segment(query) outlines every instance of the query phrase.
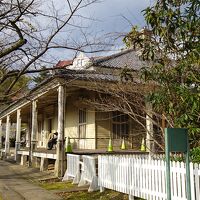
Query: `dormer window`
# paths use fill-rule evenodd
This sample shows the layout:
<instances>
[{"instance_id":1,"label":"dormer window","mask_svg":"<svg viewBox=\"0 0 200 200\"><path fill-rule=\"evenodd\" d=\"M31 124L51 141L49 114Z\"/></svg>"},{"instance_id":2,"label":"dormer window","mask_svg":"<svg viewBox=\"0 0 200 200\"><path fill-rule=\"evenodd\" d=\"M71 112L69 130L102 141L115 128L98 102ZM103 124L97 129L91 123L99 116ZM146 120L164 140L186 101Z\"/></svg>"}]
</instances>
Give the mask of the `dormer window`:
<instances>
[{"instance_id":1,"label":"dormer window","mask_svg":"<svg viewBox=\"0 0 200 200\"><path fill-rule=\"evenodd\" d=\"M77 62L77 67L80 68L83 66L83 59L78 59Z\"/></svg>"},{"instance_id":2,"label":"dormer window","mask_svg":"<svg viewBox=\"0 0 200 200\"><path fill-rule=\"evenodd\" d=\"M85 54L81 52L74 60L73 63L73 65L69 67L69 69L76 70L84 70L88 69L87 67L90 60L90 58L88 58Z\"/></svg>"}]
</instances>

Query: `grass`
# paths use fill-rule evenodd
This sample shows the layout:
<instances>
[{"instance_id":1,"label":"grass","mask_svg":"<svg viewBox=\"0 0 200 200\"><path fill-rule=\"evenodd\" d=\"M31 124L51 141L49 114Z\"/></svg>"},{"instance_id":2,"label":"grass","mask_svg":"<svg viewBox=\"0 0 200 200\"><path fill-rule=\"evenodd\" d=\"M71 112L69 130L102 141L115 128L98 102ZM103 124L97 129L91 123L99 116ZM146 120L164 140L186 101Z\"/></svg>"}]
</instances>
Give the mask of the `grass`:
<instances>
[{"instance_id":1,"label":"grass","mask_svg":"<svg viewBox=\"0 0 200 200\"><path fill-rule=\"evenodd\" d=\"M0 193L0 200L3 200L2 193Z\"/></svg>"},{"instance_id":2,"label":"grass","mask_svg":"<svg viewBox=\"0 0 200 200\"><path fill-rule=\"evenodd\" d=\"M40 186L48 190L55 190L56 194L60 196L63 200L105 200L128 200L128 195L111 190L105 190L104 192L100 193L99 191L95 192L79 191L72 192L66 191L70 189L71 190L76 188L77 190L77 185L74 185L70 182L60 182L59 180L53 179L55 180L50 180L40 181ZM137 198L134 199L138 200L142 200L143 199Z\"/></svg>"},{"instance_id":3,"label":"grass","mask_svg":"<svg viewBox=\"0 0 200 200\"><path fill-rule=\"evenodd\" d=\"M48 183L50 182L46 183L46 182L44 183L40 183L40 186L47 190L59 190L70 189L76 187L76 186L68 182L62 182Z\"/></svg>"},{"instance_id":4,"label":"grass","mask_svg":"<svg viewBox=\"0 0 200 200\"><path fill-rule=\"evenodd\" d=\"M123 194L115 191L109 190L107 190L102 193L98 192L100 191L94 192L90 192L90 193L86 191L72 192L69 193L65 192L58 193L58 195L64 199L65 200L97 200L128 200L128 195Z\"/></svg>"}]
</instances>

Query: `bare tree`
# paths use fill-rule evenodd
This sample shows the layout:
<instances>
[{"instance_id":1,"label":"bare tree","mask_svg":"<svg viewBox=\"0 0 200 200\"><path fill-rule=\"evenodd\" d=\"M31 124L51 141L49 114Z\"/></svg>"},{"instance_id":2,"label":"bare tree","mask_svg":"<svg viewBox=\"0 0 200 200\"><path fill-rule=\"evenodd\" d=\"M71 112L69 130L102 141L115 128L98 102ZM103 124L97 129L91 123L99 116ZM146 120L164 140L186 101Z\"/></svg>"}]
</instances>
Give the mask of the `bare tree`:
<instances>
[{"instance_id":1,"label":"bare tree","mask_svg":"<svg viewBox=\"0 0 200 200\"><path fill-rule=\"evenodd\" d=\"M96 81L92 80L89 85L87 85L85 89L90 90L96 92L96 94L93 98L89 97L81 97L77 104L84 107L85 106L93 108L100 112L107 112L118 111L122 113L127 114L134 122L134 126L132 132L134 132L134 140L137 138L146 138L146 147L150 149L147 149L152 152L164 150L164 130L162 126L163 115L155 112L150 106L149 108L146 98L147 94L151 91L156 87L154 83L144 84L138 78L136 82L132 80L126 80L122 79L114 82L108 82ZM147 118L148 118L151 128L147 126ZM86 86L82 86L83 88ZM148 138L146 137L148 134ZM139 78L139 72L138 75Z\"/></svg>"},{"instance_id":2,"label":"bare tree","mask_svg":"<svg viewBox=\"0 0 200 200\"><path fill-rule=\"evenodd\" d=\"M27 73L39 72L41 66L52 64L57 55L53 56L52 49L64 49L69 50L90 52L99 51L98 47L103 47L103 43L98 40L98 38L92 38L92 41L86 37L84 29L85 28L82 24L82 20L92 20L84 16L83 17L81 10L84 9L94 3L98 3L98 0L68 0L62 1L62 6L58 6L59 1L54 0L50 1L44 1L44 3L38 0L2 0L0 3L0 76L0 87L4 82L9 80L9 84L2 95L5 97L12 94L14 85L17 83L21 76ZM81 40L76 39L81 37L80 34L83 36Z\"/></svg>"}]
</instances>

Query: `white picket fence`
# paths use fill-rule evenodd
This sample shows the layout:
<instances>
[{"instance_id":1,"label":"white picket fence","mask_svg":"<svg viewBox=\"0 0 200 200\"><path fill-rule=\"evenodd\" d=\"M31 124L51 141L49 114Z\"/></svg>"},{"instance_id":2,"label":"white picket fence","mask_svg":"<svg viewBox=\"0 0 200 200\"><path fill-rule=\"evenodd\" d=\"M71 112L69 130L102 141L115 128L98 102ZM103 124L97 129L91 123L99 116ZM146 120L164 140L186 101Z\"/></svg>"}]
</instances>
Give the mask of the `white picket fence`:
<instances>
[{"instance_id":1,"label":"white picket fence","mask_svg":"<svg viewBox=\"0 0 200 200\"><path fill-rule=\"evenodd\" d=\"M166 191L166 186L165 161L160 159L150 159L146 156L136 155L128 155L124 156L120 155L98 155L98 181L100 188L106 188L118 191L127 194L131 197L131 196L135 196L149 200L167 200ZM185 164L182 162L171 162L171 180L172 200L187 200L186 191L186 173ZM190 171L192 200L200 200L200 165L191 163L190 166Z\"/></svg>"},{"instance_id":2,"label":"white picket fence","mask_svg":"<svg viewBox=\"0 0 200 200\"><path fill-rule=\"evenodd\" d=\"M89 183L90 185L88 190L89 192L94 191L99 189L98 184L97 172L96 171L97 157L93 156L89 156L83 155L82 158L82 164L81 175L81 179L79 183L79 186L85 185L85 184Z\"/></svg>"},{"instance_id":3,"label":"white picket fence","mask_svg":"<svg viewBox=\"0 0 200 200\"><path fill-rule=\"evenodd\" d=\"M80 180L80 155L71 154L67 154L67 169L63 178L63 181L73 179L73 183L76 184L78 184Z\"/></svg>"},{"instance_id":4,"label":"white picket fence","mask_svg":"<svg viewBox=\"0 0 200 200\"><path fill-rule=\"evenodd\" d=\"M83 156L72 154L67 154L67 169L65 174L63 178L63 181L73 179L73 184L78 184L78 186L88 185L89 183L89 187L88 191L94 191L99 189L98 184L97 172L96 171L97 157L95 156L89 156L83 155Z\"/></svg>"}]
</instances>

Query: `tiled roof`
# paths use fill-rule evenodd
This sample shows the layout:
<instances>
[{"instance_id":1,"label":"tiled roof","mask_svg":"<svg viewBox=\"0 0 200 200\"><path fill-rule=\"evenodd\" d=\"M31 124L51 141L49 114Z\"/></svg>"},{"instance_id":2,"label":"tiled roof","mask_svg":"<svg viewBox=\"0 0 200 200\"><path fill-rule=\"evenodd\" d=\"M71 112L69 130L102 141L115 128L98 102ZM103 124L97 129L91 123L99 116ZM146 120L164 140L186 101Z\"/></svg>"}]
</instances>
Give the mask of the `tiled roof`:
<instances>
[{"instance_id":1,"label":"tiled roof","mask_svg":"<svg viewBox=\"0 0 200 200\"><path fill-rule=\"evenodd\" d=\"M96 71L80 70L76 70L62 69L64 70L60 70L56 73L56 77L57 76L61 78L69 79L84 80L91 80L102 81L100 80L109 81L119 81L119 77L115 76L111 74L101 74L94 72Z\"/></svg>"},{"instance_id":2,"label":"tiled roof","mask_svg":"<svg viewBox=\"0 0 200 200\"><path fill-rule=\"evenodd\" d=\"M147 65L147 63L140 60L138 55L137 55L135 50L131 49L128 49L116 54L110 55L112 56L107 56L102 58L93 60L93 62L92 62L94 66L97 66L111 68L115 69L114 68L118 69L127 67L128 68L134 70L138 70Z\"/></svg>"},{"instance_id":3,"label":"tiled roof","mask_svg":"<svg viewBox=\"0 0 200 200\"><path fill-rule=\"evenodd\" d=\"M121 69L126 68L133 70L138 70L145 66L146 63L140 60L136 53L137 52L132 49L128 49L130 50L125 50L119 53L111 55L112 56L100 57L90 58L91 63L91 67L92 66L99 68L100 68ZM105 81L119 81L121 77L120 77L119 73L118 75L109 71L104 73L100 72L97 71L99 70L90 70L84 69L80 70L73 70L65 67L61 67L62 69L57 70L54 75L66 79L86 80ZM61 61L56 65L62 66L66 66L64 64L68 63L68 61ZM138 83L139 79L135 77L134 76L134 81Z\"/></svg>"},{"instance_id":4,"label":"tiled roof","mask_svg":"<svg viewBox=\"0 0 200 200\"><path fill-rule=\"evenodd\" d=\"M102 67L114 69L121 69L126 68L134 70L138 70L147 65L147 62L141 61L135 50L131 49L127 49L129 50L124 50L120 52L109 56L99 57L91 57L90 60L90 65L97 67ZM73 60L62 60L64 61L59 61L56 66L56 67L65 68L68 66L73 64Z\"/></svg>"},{"instance_id":5,"label":"tiled roof","mask_svg":"<svg viewBox=\"0 0 200 200\"><path fill-rule=\"evenodd\" d=\"M104 74L98 73L95 71L81 70L75 71L77 70L61 69L63 70L59 70L55 75L55 77L58 77L63 78L67 80L71 79L72 80L77 80L94 81L106 81L112 82L121 81L121 77L116 75L110 74ZM141 81L137 78L134 78L133 82L138 83Z\"/></svg>"},{"instance_id":6,"label":"tiled roof","mask_svg":"<svg viewBox=\"0 0 200 200\"><path fill-rule=\"evenodd\" d=\"M63 68L73 64L73 60L62 60L64 61L60 61L56 64L56 68L57 67Z\"/></svg>"}]
</instances>

